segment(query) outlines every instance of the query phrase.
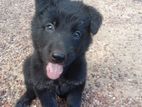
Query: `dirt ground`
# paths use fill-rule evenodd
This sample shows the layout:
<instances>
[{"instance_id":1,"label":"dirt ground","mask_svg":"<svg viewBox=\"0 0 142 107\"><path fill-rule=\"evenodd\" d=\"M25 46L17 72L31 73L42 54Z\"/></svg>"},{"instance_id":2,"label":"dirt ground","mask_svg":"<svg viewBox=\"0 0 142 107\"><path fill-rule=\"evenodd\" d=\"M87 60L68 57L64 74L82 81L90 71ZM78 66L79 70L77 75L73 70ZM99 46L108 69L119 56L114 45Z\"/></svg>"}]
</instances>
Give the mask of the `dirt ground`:
<instances>
[{"instance_id":1,"label":"dirt ground","mask_svg":"<svg viewBox=\"0 0 142 107\"><path fill-rule=\"evenodd\" d=\"M93 37L94 41L89 50L86 56L88 61L88 75L86 87L83 94L82 103L82 107L142 107L142 0L83 0L88 4L96 7L102 14L104 18L102 27L96 36ZM34 13L34 0L0 0L0 107L13 107L17 99L24 93L25 89L23 82L22 67L23 62L26 57L31 54L32 50L30 34L31 33L30 26L31 20ZM32 107L40 107L39 104L34 102ZM60 107L61 107L64 102L60 101Z\"/></svg>"}]
</instances>

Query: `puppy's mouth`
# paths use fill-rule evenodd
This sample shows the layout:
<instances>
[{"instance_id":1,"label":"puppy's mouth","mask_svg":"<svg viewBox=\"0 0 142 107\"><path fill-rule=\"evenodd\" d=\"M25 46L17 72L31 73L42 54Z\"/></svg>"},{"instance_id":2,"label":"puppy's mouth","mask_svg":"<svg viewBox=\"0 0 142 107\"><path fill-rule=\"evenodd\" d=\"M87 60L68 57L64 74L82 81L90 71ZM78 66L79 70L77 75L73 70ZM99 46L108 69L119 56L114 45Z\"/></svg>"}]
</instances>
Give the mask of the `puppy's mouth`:
<instances>
[{"instance_id":1,"label":"puppy's mouth","mask_svg":"<svg viewBox=\"0 0 142 107\"><path fill-rule=\"evenodd\" d=\"M49 79L55 80L59 78L60 78L60 77L63 72L63 65L61 64L49 62L46 67L46 73Z\"/></svg>"}]
</instances>

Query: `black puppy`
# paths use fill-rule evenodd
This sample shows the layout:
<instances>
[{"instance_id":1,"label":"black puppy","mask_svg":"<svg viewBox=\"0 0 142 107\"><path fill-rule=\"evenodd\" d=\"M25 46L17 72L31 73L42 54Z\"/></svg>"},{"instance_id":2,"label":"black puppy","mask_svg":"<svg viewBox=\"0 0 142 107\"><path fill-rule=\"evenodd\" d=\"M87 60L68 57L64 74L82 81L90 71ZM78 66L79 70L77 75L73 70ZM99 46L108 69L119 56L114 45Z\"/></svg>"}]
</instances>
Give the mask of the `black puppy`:
<instances>
[{"instance_id":1,"label":"black puppy","mask_svg":"<svg viewBox=\"0 0 142 107\"><path fill-rule=\"evenodd\" d=\"M36 10L35 15L32 22L32 37L34 49L34 53L25 61L24 68L24 72L25 82L27 90L17 103L15 107L26 107L30 105L33 99L38 97L43 107L57 107L56 99L56 95L66 99L68 107L80 107L81 103L81 98L82 92L84 88L86 77L86 65L85 54L91 42L91 33L96 34L102 22L102 18L100 14L93 7L85 6L82 2L78 1L64 0L35 0L36 4Z\"/></svg>"}]
</instances>

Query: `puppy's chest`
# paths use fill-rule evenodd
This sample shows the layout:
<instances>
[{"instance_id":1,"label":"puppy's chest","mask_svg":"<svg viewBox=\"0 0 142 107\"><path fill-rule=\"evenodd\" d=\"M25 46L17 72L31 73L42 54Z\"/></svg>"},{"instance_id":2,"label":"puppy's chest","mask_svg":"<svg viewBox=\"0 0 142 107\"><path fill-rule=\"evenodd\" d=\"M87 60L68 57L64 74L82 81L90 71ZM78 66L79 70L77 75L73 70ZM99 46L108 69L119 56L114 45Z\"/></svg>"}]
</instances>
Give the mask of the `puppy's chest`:
<instances>
[{"instance_id":1,"label":"puppy's chest","mask_svg":"<svg viewBox=\"0 0 142 107\"><path fill-rule=\"evenodd\" d=\"M62 95L66 94L72 89L75 87L74 85L69 83L70 82L64 81L60 80L62 81L58 81L55 86L55 90L57 94L58 95Z\"/></svg>"}]
</instances>

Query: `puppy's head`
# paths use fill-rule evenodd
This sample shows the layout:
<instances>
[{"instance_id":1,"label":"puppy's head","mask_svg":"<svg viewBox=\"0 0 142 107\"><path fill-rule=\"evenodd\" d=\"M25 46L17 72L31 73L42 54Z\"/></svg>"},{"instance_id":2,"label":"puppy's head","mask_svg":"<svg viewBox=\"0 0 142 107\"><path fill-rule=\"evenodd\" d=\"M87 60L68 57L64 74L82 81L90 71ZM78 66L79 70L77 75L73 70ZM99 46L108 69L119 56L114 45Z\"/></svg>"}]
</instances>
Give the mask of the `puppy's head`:
<instances>
[{"instance_id":1,"label":"puppy's head","mask_svg":"<svg viewBox=\"0 0 142 107\"><path fill-rule=\"evenodd\" d=\"M81 2L72 1L68 0L36 0L36 13L32 23L32 37L35 50L36 51L37 51L39 55L41 60L44 64L45 66L45 70L48 77L49 78L54 80L59 78L63 72L65 67L69 66L72 63L79 58L83 56L88 48L90 43L91 43L91 36L92 34L96 34L102 22L102 18L98 11L92 7L87 6L85 5Z\"/></svg>"}]
</instances>

